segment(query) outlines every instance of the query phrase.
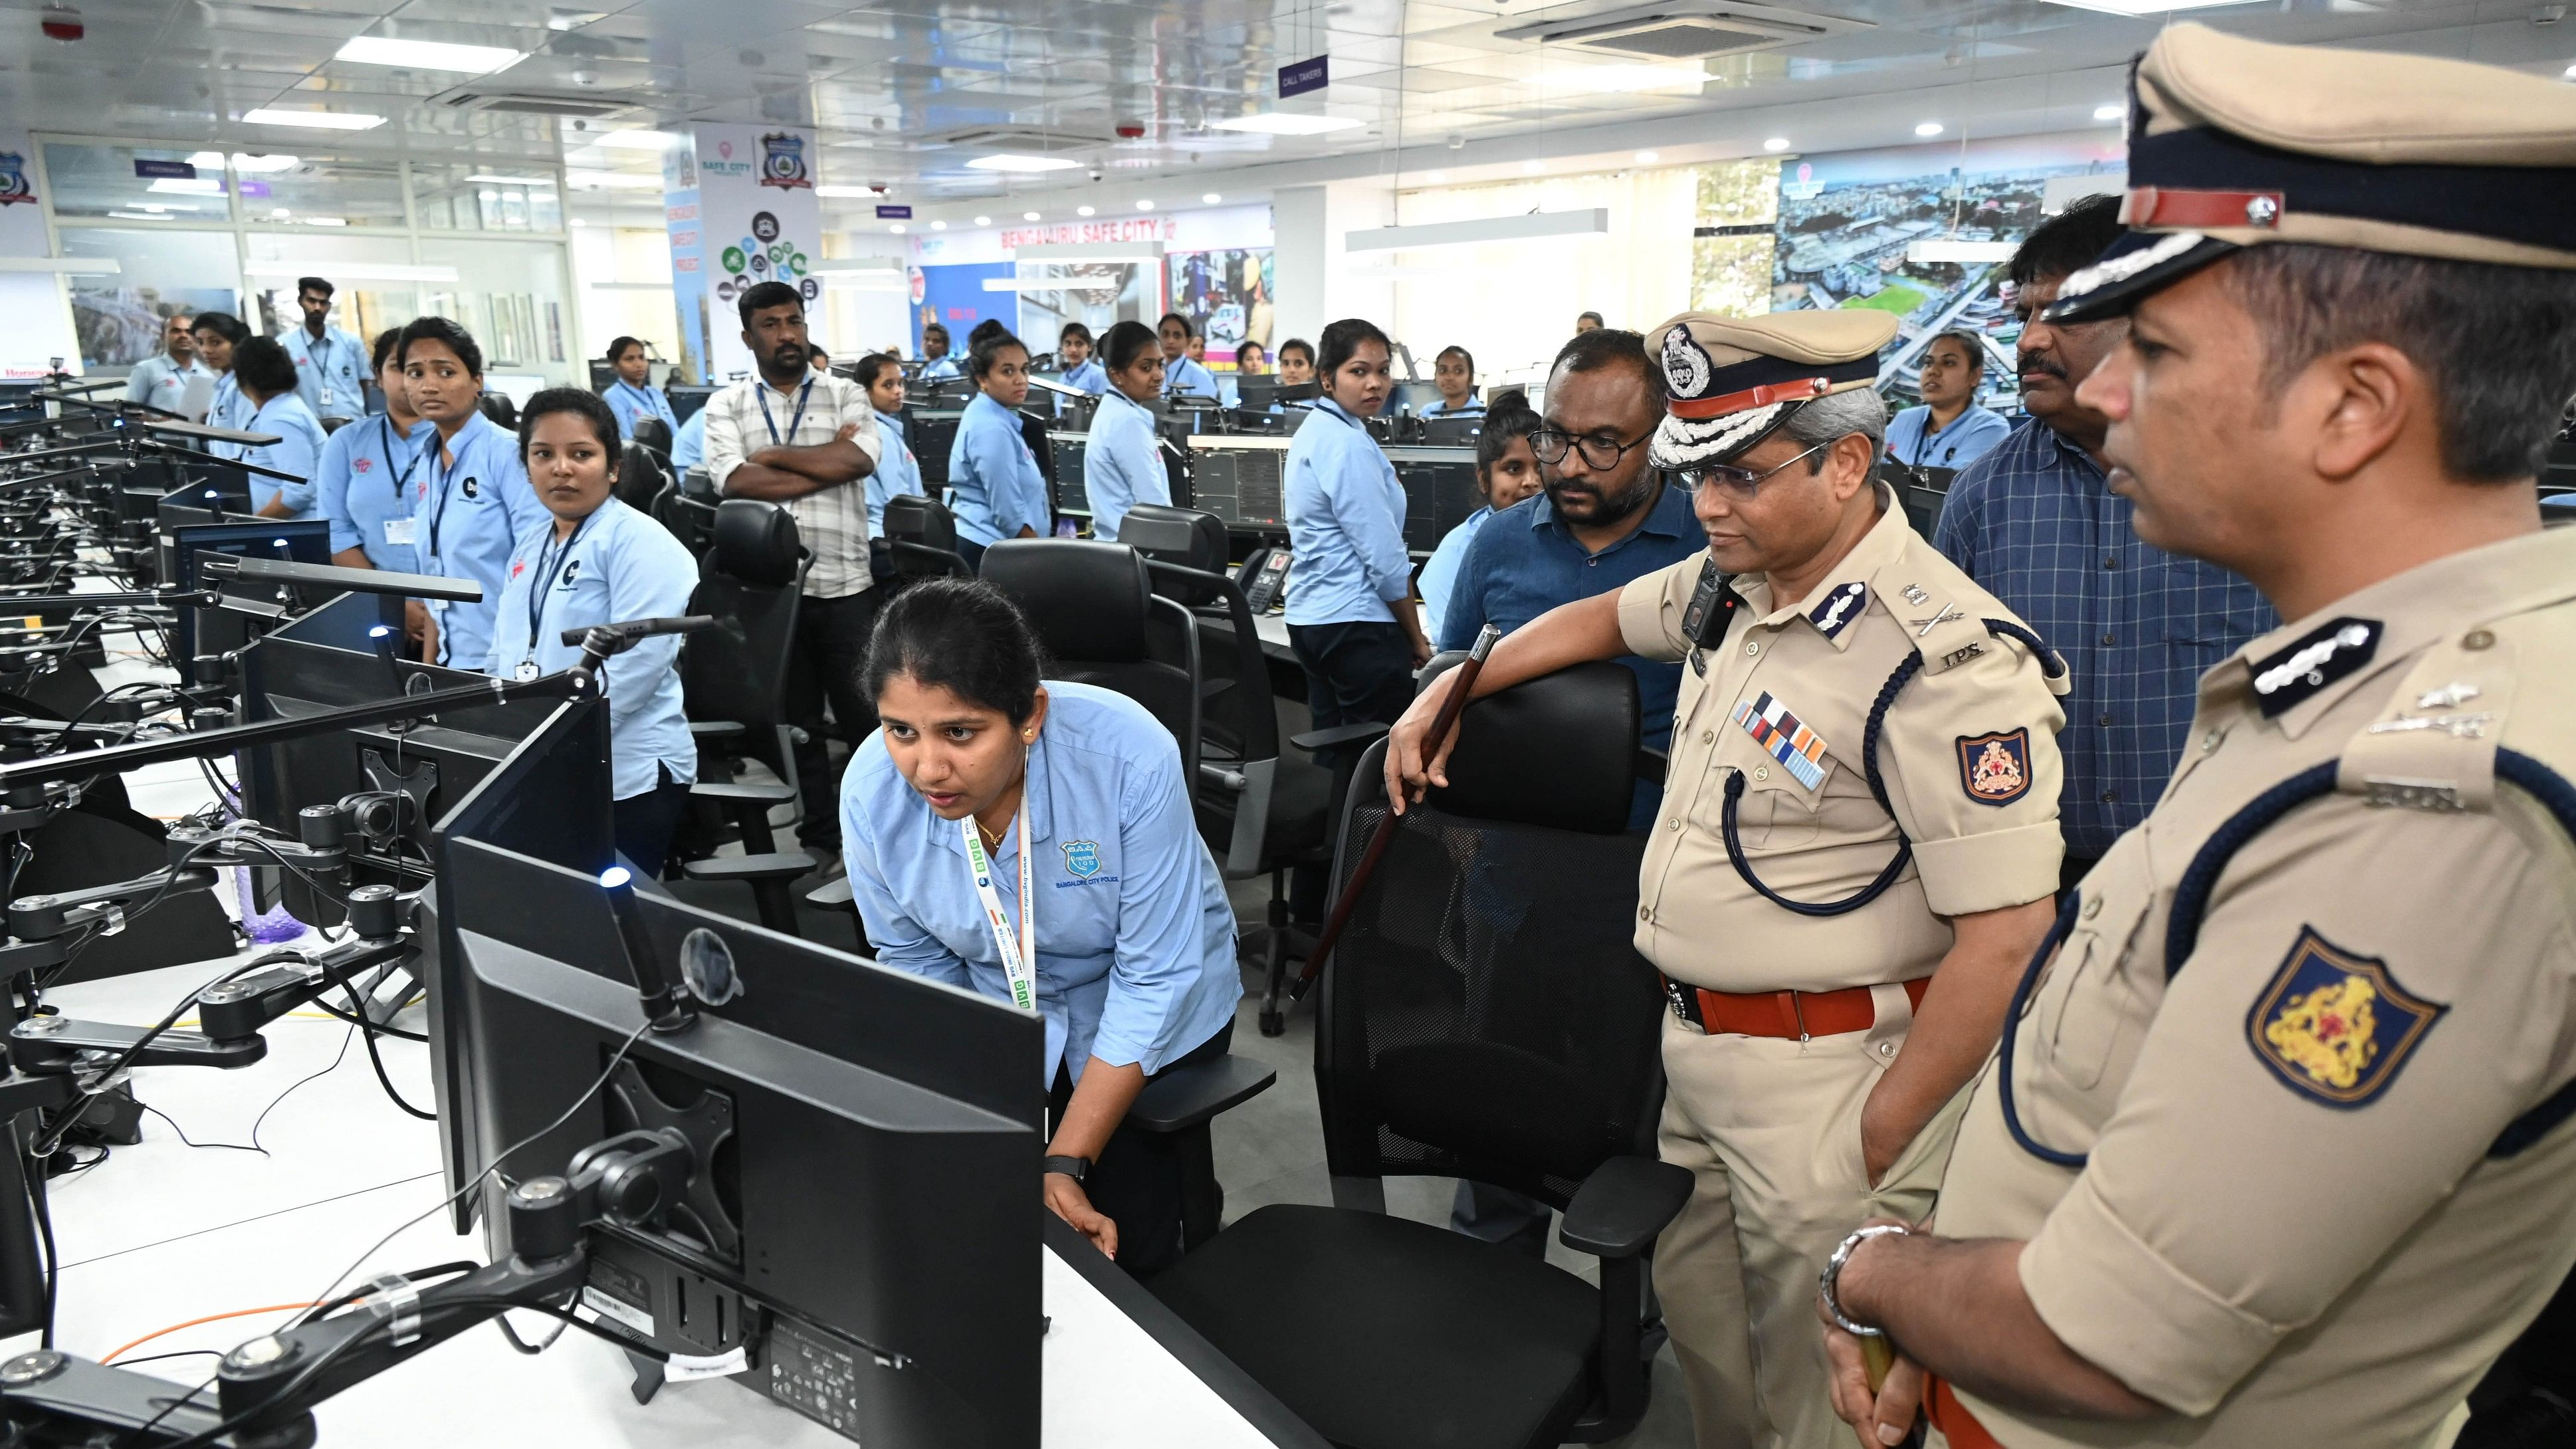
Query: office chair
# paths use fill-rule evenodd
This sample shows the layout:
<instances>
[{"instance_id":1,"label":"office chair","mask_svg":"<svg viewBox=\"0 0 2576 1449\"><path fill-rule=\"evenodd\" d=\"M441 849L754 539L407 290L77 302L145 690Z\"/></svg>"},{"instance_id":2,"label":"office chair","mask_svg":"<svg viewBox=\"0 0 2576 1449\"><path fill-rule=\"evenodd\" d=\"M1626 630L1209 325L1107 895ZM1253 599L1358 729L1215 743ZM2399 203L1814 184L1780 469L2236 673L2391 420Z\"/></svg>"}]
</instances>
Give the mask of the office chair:
<instances>
[{"instance_id":1,"label":"office chair","mask_svg":"<svg viewBox=\"0 0 2576 1449\"><path fill-rule=\"evenodd\" d=\"M493 391L486 391L481 395L479 408L493 423L515 434L518 424L518 414L515 402L508 395Z\"/></svg>"},{"instance_id":2,"label":"office chair","mask_svg":"<svg viewBox=\"0 0 2576 1449\"><path fill-rule=\"evenodd\" d=\"M1124 543L1046 539L1005 539L987 548L979 575L1017 603L1036 629L1058 678L1096 685L1137 701L1172 733L1180 749L1184 777L1195 799L1200 752L1202 672L1195 624L1183 606L1154 594L1144 557ZM1154 647L1157 621L1165 626L1166 647Z\"/></svg>"},{"instance_id":3,"label":"office chair","mask_svg":"<svg viewBox=\"0 0 2576 1449\"><path fill-rule=\"evenodd\" d=\"M687 881L748 883L761 925L799 935L791 881L815 869L813 858L802 850L779 851L769 818L771 808L800 801L792 728L785 719L785 681L797 623L803 575L810 561L787 509L773 503L735 498L716 507L712 542L689 611L716 617L716 627L691 636L680 657L685 709L701 753L701 779L691 787L691 799L714 805L739 832L746 855L688 860L681 869ZM776 784L737 781L723 751L729 746L766 764L778 779Z\"/></svg>"},{"instance_id":4,"label":"office chair","mask_svg":"<svg viewBox=\"0 0 2576 1449\"><path fill-rule=\"evenodd\" d=\"M1292 868L1330 864L1330 817L1337 794L1335 772L1303 752L1283 756L1274 683L1244 588L1225 572L1229 535L1215 514L1140 503L1121 520L1121 539L1146 555L1156 591L1188 607L1196 620L1203 669L1201 758L1196 796L1198 822L1228 879L1270 876L1266 926L1241 942L1266 960L1266 989L1257 1022L1264 1036L1279 1036L1285 1031L1284 995L1290 958L1313 944L1292 926L1288 873Z\"/></svg>"},{"instance_id":5,"label":"office chair","mask_svg":"<svg viewBox=\"0 0 2576 1449\"><path fill-rule=\"evenodd\" d=\"M898 578L904 581L926 577L973 577L974 571L957 552L957 537L953 516L945 506L922 495L899 495L888 500L883 516L884 532Z\"/></svg>"},{"instance_id":6,"label":"office chair","mask_svg":"<svg viewBox=\"0 0 2576 1449\"><path fill-rule=\"evenodd\" d=\"M631 441L651 449L667 462L673 444L672 429L658 417L645 417L637 420L633 427Z\"/></svg>"},{"instance_id":7,"label":"office chair","mask_svg":"<svg viewBox=\"0 0 2576 1449\"><path fill-rule=\"evenodd\" d=\"M1324 972L1315 1071L1336 1207L1279 1204L1254 1210L1152 1282L1153 1293L1329 1440L1355 1449L1523 1449L1616 1438L1640 1421L1648 1396L1644 1256L1693 1190L1688 1171L1655 1160L1663 999L1656 974L1630 944L1644 837L1625 832L1638 751L1635 677L1613 662L1582 664L1498 693L1467 708L1445 788L1406 812ZM1600 1260L1598 1290L1567 1271L1459 1233L1383 1214L1383 1177L1396 1174L1456 1175L1512 1187L1564 1210L1559 1240ZM1342 890L1386 808L1378 778L1383 742L1366 751L1340 816L1335 873Z\"/></svg>"},{"instance_id":8,"label":"office chair","mask_svg":"<svg viewBox=\"0 0 2576 1449\"><path fill-rule=\"evenodd\" d=\"M640 436L624 444L620 451L614 496L632 507L649 512L664 488L675 485L665 461L666 455L657 452L643 442Z\"/></svg>"}]
</instances>

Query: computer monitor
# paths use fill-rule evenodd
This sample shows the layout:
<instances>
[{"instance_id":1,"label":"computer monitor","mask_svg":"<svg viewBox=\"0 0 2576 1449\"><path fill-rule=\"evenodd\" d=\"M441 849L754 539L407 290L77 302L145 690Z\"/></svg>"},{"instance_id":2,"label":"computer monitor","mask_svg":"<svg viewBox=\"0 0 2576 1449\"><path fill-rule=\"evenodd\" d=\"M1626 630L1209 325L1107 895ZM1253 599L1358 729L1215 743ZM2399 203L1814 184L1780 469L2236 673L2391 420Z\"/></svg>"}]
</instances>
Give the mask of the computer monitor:
<instances>
[{"instance_id":1,"label":"computer monitor","mask_svg":"<svg viewBox=\"0 0 2576 1449\"><path fill-rule=\"evenodd\" d=\"M1189 438L1189 506L1213 514L1233 530L1274 531L1285 528L1284 466L1291 440L1287 438L1238 435L1194 435Z\"/></svg>"},{"instance_id":2,"label":"computer monitor","mask_svg":"<svg viewBox=\"0 0 2576 1449\"><path fill-rule=\"evenodd\" d=\"M1433 446L1447 446L1474 447L1480 438L1484 423L1484 414L1475 413L1454 417L1446 416L1424 419L1424 443Z\"/></svg>"},{"instance_id":3,"label":"computer monitor","mask_svg":"<svg viewBox=\"0 0 2576 1449\"><path fill-rule=\"evenodd\" d=\"M548 776L604 813L610 775L596 739L571 712L558 712L451 821L440 846L434 912L440 959L431 979L435 1039L453 1048L441 1123L453 1123L449 1182L462 1186L504 1148L565 1117L506 1160L483 1190L487 1208L515 1181L562 1170L574 1152L621 1131L671 1129L697 1147L697 1179L664 1230L592 1227L584 1302L615 1330L662 1351L707 1357L742 1348L752 1366L731 1379L863 1444L1035 1448L1040 1430L1042 1207L1032 1179L1042 1146L1044 1025L1037 1015L640 891L642 930L664 973L678 977L684 957L727 960L742 990L675 1034L645 1033L635 982L594 858L578 867L545 858L562 844L530 813L486 814L483 797ZM492 1253L508 1251L506 1213L482 1213Z\"/></svg>"},{"instance_id":4,"label":"computer monitor","mask_svg":"<svg viewBox=\"0 0 2576 1449\"><path fill-rule=\"evenodd\" d=\"M1476 483L1473 450L1411 446L1391 446L1384 449L1407 496L1405 538L1408 551L1421 555L1433 551L1443 537L1486 503Z\"/></svg>"},{"instance_id":5,"label":"computer monitor","mask_svg":"<svg viewBox=\"0 0 2576 1449\"><path fill-rule=\"evenodd\" d=\"M962 375L918 381L908 386L908 392L915 405L935 409L962 409L976 394L972 381Z\"/></svg>"},{"instance_id":6,"label":"computer monitor","mask_svg":"<svg viewBox=\"0 0 2576 1449\"><path fill-rule=\"evenodd\" d=\"M960 408L933 408L910 406L905 409L907 439L914 454L925 488L943 488L947 485L950 454L963 413Z\"/></svg>"},{"instance_id":7,"label":"computer monitor","mask_svg":"<svg viewBox=\"0 0 2576 1449\"><path fill-rule=\"evenodd\" d=\"M721 389L712 386L671 384L663 388L672 408L675 420L680 423L686 423L688 419L701 410L712 395Z\"/></svg>"},{"instance_id":8,"label":"computer monitor","mask_svg":"<svg viewBox=\"0 0 2576 1449\"><path fill-rule=\"evenodd\" d=\"M1313 382L1291 384L1281 381L1275 374L1239 378L1237 384L1240 406L1245 409L1265 411L1273 404L1309 403L1321 397L1320 385Z\"/></svg>"},{"instance_id":9,"label":"computer monitor","mask_svg":"<svg viewBox=\"0 0 2576 1449\"><path fill-rule=\"evenodd\" d=\"M165 577L173 584L192 587L201 583L197 561L208 553L315 564L330 563L329 522L319 518L306 520L256 519L219 523L189 524L163 530L164 554L171 562ZM256 613L228 608L190 608L180 610L175 642L180 660L242 649L259 633ZM277 584L235 579L218 586L225 596L270 605L279 597ZM300 597L298 607L321 602L320 598Z\"/></svg>"},{"instance_id":10,"label":"computer monitor","mask_svg":"<svg viewBox=\"0 0 2576 1449\"><path fill-rule=\"evenodd\" d=\"M1388 411L1407 416L1418 416L1424 409L1439 403L1443 399L1436 384L1429 381L1397 381L1392 386L1392 392L1387 405Z\"/></svg>"},{"instance_id":11,"label":"computer monitor","mask_svg":"<svg viewBox=\"0 0 2576 1449\"><path fill-rule=\"evenodd\" d=\"M1089 518L1092 512L1086 486L1085 465L1087 438L1079 433L1050 432L1049 439L1057 490L1057 513Z\"/></svg>"}]
</instances>

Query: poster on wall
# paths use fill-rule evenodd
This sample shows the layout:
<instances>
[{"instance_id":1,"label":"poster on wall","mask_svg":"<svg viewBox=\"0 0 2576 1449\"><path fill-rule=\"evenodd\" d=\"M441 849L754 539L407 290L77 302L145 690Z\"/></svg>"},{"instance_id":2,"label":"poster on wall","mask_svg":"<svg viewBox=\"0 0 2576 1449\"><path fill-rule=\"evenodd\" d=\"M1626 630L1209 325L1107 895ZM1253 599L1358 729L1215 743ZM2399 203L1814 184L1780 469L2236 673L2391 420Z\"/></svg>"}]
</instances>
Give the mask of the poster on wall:
<instances>
[{"instance_id":1,"label":"poster on wall","mask_svg":"<svg viewBox=\"0 0 2576 1449\"><path fill-rule=\"evenodd\" d=\"M2040 223L2051 178L2120 172L2126 160L2119 133L2108 131L1832 154L1781 164L1771 309L1859 307L1893 312L1903 321L1883 361L1882 386L1896 400L1911 403L1922 352L1940 331L1964 330L1988 340L1984 398L1989 406L2016 407L2010 358L2020 330L2005 294L2004 262L1923 262L1908 255L1916 242L1930 240L2016 244Z\"/></svg>"},{"instance_id":2,"label":"poster on wall","mask_svg":"<svg viewBox=\"0 0 2576 1449\"><path fill-rule=\"evenodd\" d=\"M796 288L810 310L820 300L821 284L811 273L814 258L821 254L821 212L814 188L812 132L750 125L698 125L691 134L697 182L699 272L705 295L710 382L749 375L755 363L742 341L737 304L742 293L763 282L778 281Z\"/></svg>"},{"instance_id":3,"label":"poster on wall","mask_svg":"<svg viewBox=\"0 0 2576 1449\"><path fill-rule=\"evenodd\" d=\"M679 328L679 355L673 359L676 378L708 382L707 279L704 272L699 184L693 145L671 145L664 152L664 205L672 264L674 302Z\"/></svg>"},{"instance_id":4,"label":"poster on wall","mask_svg":"<svg viewBox=\"0 0 2576 1449\"><path fill-rule=\"evenodd\" d=\"M1010 291L989 291L983 285L987 279L1009 279L1015 270L1009 262L926 265L913 269L912 346L914 356L925 356L921 346L924 327L935 321L945 326L950 340L949 354L959 359L962 368L969 333L981 322L991 317L1016 328L1016 294Z\"/></svg>"},{"instance_id":5,"label":"poster on wall","mask_svg":"<svg viewBox=\"0 0 2576 1449\"><path fill-rule=\"evenodd\" d=\"M0 378L21 379L45 376L58 357L66 370L81 371L80 351L64 294L63 278L53 273L0 273L0 315L11 319L0 342ZM43 257L53 254L33 162L36 153L26 130L0 130L0 256Z\"/></svg>"},{"instance_id":6,"label":"poster on wall","mask_svg":"<svg viewBox=\"0 0 2576 1449\"><path fill-rule=\"evenodd\" d=\"M1247 339L1261 343L1266 353L1273 344L1274 249L1261 247L1171 253L1166 256L1170 310L1186 315L1205 342L1205 362L1221 371L1233 366L1238 346Z\"/></svg>"},{"instance_id":7,"label":"poster on wall","mask_svg":"<svg viewBox=\"0 0 2576 1449\"><path fill-rule=\"evenodd\" d=\"M73 277L70 301L80 356L88 367L125 371L162 350L166 320L175 315L193 316L202 312L238 313L238 293L231 288L177 288L117 285L117 277Z\"/></svg>"}]
</instances>

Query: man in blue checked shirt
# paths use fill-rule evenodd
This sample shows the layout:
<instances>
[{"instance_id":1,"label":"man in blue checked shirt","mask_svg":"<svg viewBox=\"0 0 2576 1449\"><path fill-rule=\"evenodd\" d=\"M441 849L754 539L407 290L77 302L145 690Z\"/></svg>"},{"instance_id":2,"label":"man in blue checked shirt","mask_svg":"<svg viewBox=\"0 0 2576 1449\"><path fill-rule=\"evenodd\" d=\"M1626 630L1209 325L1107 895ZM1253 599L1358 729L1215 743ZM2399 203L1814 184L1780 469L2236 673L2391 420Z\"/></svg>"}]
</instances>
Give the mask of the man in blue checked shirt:
<instances>
[{"instance_id":1,"label":"man in blue checked shirt","mask_svg":"<svg viewBox=\"0 0 2576 1449\"><path fill-rule=\"evenodd\" d=\"M2060 741L2064 770L2059 819L2066 843L2063 881L2080 880L2120 834L2146 817L2176 765L2192 718L2199 675L2281 621L2251 583L2214 566L2157 550L2136 537L2130 500L2112 494L2098 456L2108 422L2075 402L2075 388L2125 336L2125 319L2070 325L2038 318L2066 276L2088 264L2121 233L2117 197L2091 197L2032 232L2008 265L2023 326L2018 365L2027 420L1956 478L1934 533L1937 549L2022 618L2065 658L2073 679Z\"/></svg>"}]
</instances>

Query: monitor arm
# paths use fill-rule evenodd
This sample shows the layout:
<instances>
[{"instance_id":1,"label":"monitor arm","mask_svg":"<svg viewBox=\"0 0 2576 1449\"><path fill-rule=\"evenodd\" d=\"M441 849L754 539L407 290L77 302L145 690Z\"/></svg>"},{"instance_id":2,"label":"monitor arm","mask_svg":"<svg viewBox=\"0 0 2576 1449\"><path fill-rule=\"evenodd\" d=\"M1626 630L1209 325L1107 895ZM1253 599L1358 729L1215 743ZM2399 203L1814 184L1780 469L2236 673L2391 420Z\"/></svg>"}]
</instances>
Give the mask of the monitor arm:
<instances>
[{"instance_id":1,"label":"monitor arm","mask_svg":"<svg viewBox=\"0 0 2576 1449\"><path fill-rule=\"evenodd\" d=\"M605 1222L652 1230L684 1195L700 1164L677 1131L620 1133L574 1154L564 1176L535 1177L515 1185L506 1198L512 1256L424 1289L390 1273L329 1306L334 1311L240 1344L221 1360L215 1407L195 1400L167 1408L174 1387L163 1379L42 1349L0 1364L0 1388L10 1420L33 1429L35 1443L87 1442L97 1430L144 1449L202 1435L228 1449L302 1449L315 1443L314 1406L516 1307L554 1306L579 1291L588 1273L584 1229Z\"/></svg>"}]
</instances>

